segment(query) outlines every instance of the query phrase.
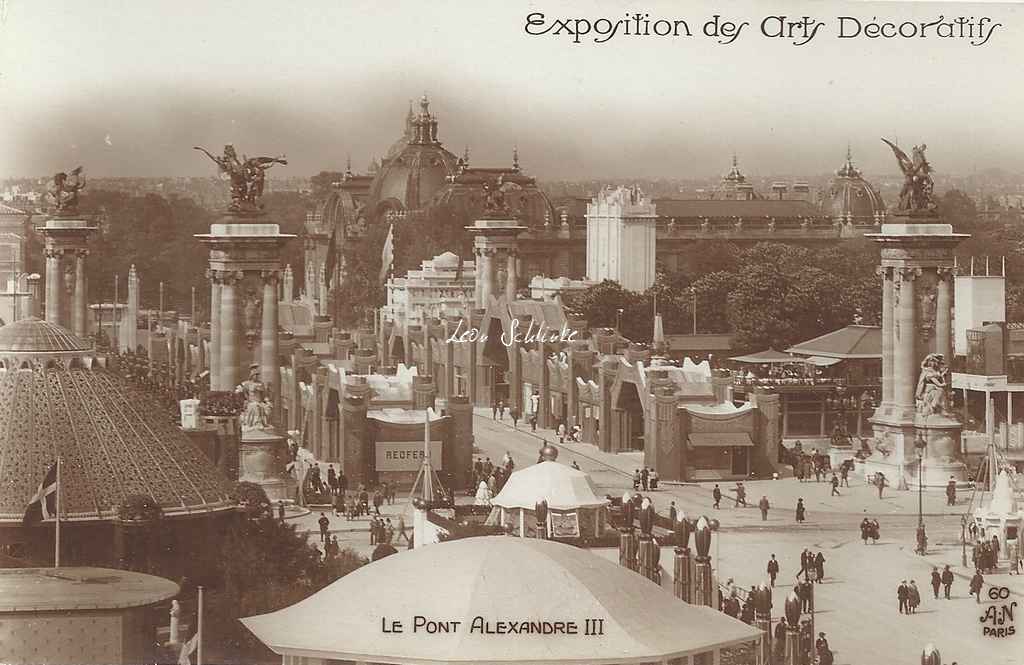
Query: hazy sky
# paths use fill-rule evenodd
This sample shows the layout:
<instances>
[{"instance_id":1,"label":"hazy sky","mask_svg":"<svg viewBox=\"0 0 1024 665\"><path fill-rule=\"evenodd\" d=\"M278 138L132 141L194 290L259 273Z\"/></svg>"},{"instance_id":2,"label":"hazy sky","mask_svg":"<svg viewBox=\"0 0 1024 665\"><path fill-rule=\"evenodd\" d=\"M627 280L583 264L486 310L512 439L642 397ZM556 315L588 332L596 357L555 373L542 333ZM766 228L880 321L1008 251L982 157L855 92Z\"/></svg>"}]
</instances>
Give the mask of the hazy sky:
<instances>
[{"instance_id":1,"label":"hazy sky","mask_svg":"<svg viewBox=\"0 0 1024 665\"><path fill-rule=\"evenodd\" d=\"M1024 10L1010 4L781 2L738 3L661 2L473 2L360 0L205 2L0 0L0 176L49 174L82 163L93 176L205 175L214 167L190 147L199 144L215 149L230 141L249 155L286 153L291 163L274 175L304 175L343 166L348 153L359 171L400 135L408 100L427 92L440 122L439 138L457 155L468 143L475 165L508 163L517 142L525 170L543 178L639 176L698 177L724 172L734 150L748 174L822 173L839 167L848 141L860 166L871 172L896 171L879 136L897 137L903 145L927 141L931 160L940 172L961 173L992 166L1024 172L1024 132L1020 129L1024 98ZM691 38L616 36L603 44L573 43L571 35L528 36L523 28L531 11L553 18L623 19L629 11L688 21ZM982 47L958 38L838 39L838 16L896 21L986 16L1001 24ZM804 47L760 35L760 20L780 13L792 18L807 15L826 23ZM700 35L703 26L715 14L750 23L730 46Z\"/></svg>"}]
</instances>

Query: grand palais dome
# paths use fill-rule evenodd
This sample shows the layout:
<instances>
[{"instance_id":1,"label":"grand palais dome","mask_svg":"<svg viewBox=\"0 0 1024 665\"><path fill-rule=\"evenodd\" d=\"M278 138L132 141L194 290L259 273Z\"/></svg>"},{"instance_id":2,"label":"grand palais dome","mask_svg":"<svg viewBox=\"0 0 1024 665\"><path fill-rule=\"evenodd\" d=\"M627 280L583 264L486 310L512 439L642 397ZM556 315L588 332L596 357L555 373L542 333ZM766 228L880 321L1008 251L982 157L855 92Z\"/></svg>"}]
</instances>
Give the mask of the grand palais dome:
<instances>
[{"instance_id":1,"label":"grand palais dome","mask_svg":"<svg viewBox=\"0 0 1024 665\"><path fill-rule=\"evenodd\" d=\"M234 508L226 480L187 436L169 418L166 407L94 356L90 344L62 327L30 317L0 328L0 523L20 522L26 507L36 491L46 471L59 455L62 459L62 512L70 520L112 520L125 499L134 495L150 497L161 507L165 516L215 512Z\"/></svg>"}]
</instances>

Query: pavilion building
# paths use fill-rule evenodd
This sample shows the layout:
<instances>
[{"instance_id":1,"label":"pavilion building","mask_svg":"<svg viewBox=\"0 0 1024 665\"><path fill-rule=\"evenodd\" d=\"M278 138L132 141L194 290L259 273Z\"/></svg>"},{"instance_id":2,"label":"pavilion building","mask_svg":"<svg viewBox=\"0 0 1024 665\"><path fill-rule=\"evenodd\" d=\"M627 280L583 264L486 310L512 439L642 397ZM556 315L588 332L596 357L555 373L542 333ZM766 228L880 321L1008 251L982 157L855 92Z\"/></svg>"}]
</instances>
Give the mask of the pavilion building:
<instances>
[{"instance_id":1,"label":"pavilion building","mask_svg":"<svg viewBox=\"0 0 1024 665\"><path fill-rule=\"evenodd\" d=\"M581 548L541 539L496 536L468 538L399 553L358 569L310 597L278 612L242 619L243 624L289 665L322 665L342 661L418 665L426 661L440 664L583 663L612 664L653 663L664 665L718 665L727 647L760 642L761 631L708 607L687 604L649 580ZM527 574L508 574L510 562ZM509 621L525 628L508 634Z\"/></svg>"},{"instance_id":2,"label":"pavilion building","mask_svg":"<svg viewBox=\"0 0 1024 665\"><path fill-rule=\"evenodd\" d=\"M216 547L196 547L196 542L214 543L236 511L227 480L201 451L168 417L167 407L137 381L129 378L110 359L96 354L90 344L60 326L31 317L0 327L0 544L31 558L48 557L53 551L53 522L29 528L22 526L23 514L49 467L60 457L62 461L62 559L65 563L155 569L173 577L208 563L217 555Z\"/></svg>"}]
</instances>

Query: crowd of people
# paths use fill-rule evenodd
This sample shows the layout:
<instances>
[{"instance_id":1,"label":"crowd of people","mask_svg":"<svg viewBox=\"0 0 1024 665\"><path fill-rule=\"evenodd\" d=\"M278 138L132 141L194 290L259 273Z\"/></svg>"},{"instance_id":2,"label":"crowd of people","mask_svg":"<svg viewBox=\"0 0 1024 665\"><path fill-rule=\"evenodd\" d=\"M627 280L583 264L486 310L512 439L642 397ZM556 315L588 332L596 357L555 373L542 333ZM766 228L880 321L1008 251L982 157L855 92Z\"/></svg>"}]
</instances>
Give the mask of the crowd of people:
<instances>
[{"instance_id":1,"label":"crowd of people","mask_svg":"<svg viewBox=\"0 0 1024 665\"><path fill-rule=\"evenodd\" d=\"M490 505L490 500L500 492L514 470L515 464L509 452L506 451L499 465L495 465L488 457L474 459L473 468L473 481L469 494L474 497L477 505Z\"/></svg>"},{"instance_id":2,"label":"crowd of people","mask_svg":"<svg viewBox=\"0 0 1024 665\"><path fill-rule=\"evenodd\" d=\"M633 476L633 487L634 491L654 491L658 489L659 478L657 472L654 468L645 468L635 470Z\"/></svg>"}]
</instances>

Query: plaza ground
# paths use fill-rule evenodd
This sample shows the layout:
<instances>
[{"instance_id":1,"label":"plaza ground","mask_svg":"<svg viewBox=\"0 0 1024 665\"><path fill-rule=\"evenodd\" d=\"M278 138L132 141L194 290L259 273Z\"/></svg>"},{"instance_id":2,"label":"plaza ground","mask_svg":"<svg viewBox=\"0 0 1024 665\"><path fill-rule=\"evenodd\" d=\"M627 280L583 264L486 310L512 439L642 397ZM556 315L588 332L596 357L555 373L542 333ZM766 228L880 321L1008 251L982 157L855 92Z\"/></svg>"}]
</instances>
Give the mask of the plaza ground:
<instances>
[{"instance_id":1,"label":"plaza ground","mask_svg":"<svg viewBox=\"0 0 1024 665\"><path fill-rule=\"evenodd\" d=\"M649 493L660 513L667 513L670 501L691 517L705 514L721 520L720 540L711 554L716 554L720 580L733 577L738 587L747 588L766 580L765 563L774 552L782 568L773 597L776 618L799 568L799 554L805 547L824 553L826 580L815 588L815 630L826 632L838 665L918 665L923 645L933 642L943 654L943 662L964 665L1019 665L1024 644L1021 634L1001 639L983 637L979 618L986 604L978 605L966 590L971 571L961 565L960 518L969 504L970 492L961 492L956 506L948 507L942 493L925 493L922 498L930 551L924 558L913 553L918 507L917 492L886 490L883 500L859 478L850 477L851 488L841 488L841 497L830 497L830 484L783 479L745 482L749 507L733 508L731 489L736 483L720 483L725 495L720 510L712 509L712 483L661 485L658 491ZM528 424L513 431L510 420L494 421L489 409L477 409L474 426L477 454L498 463L507 450L518 468L534 464L543 441L558 442L552 430L531 431ZM559 444L559 463L576 463L590 475L602 494L620 495L632 486L632 471L641 465L641 453L607 454L588 444ZM328 515L340 545L368 556L371 551L366 518L351 522ZM931 568L950 564L956 576L951 600L934 600L929 582ZM898 614L896 588L901 580L916 580L923 602L915 615ZM1024 598L1024 580L1004 572L986 576L986 584L1010 587L1010 601ZM881 540L874 545L861 542L858 525L865 514L881 522ZM294 521L318 542L317 510ZM402 496L394 505L381 508L397 527L397 515L408 510L408 500ZM796 498L803 497L807 508L807 523L798 526L793 519ZM764 522L755 504L765 494L773 506ZM671 561L671 553L666 548L661 561Z\"/></svg>"}]
</instances>

